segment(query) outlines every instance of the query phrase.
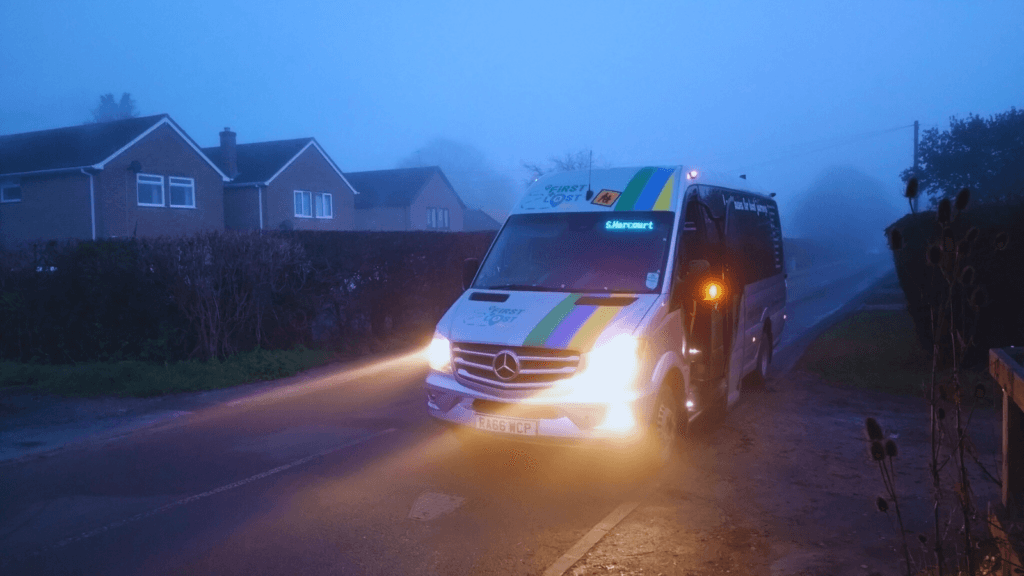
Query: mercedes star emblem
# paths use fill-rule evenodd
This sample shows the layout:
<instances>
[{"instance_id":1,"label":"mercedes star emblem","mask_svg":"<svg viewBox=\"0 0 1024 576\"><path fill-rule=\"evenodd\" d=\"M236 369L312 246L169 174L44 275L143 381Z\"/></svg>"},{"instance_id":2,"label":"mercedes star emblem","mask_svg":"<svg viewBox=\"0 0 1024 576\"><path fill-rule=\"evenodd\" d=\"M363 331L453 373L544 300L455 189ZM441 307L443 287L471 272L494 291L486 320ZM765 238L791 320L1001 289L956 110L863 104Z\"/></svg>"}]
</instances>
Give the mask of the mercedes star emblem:
<instances>
[{"instance_id":1,"label":"mercedes star emblem","mask_svg":"<svg viewBox=\"0 0 1024 576\"><path fill-rule=\"evenodd\" d=\"M498 377L505 381L510 381L518 375L520 368L519 360L513 351L503 350L496 355L492 366L495 373Z\"/></svg>"}]
</instances>

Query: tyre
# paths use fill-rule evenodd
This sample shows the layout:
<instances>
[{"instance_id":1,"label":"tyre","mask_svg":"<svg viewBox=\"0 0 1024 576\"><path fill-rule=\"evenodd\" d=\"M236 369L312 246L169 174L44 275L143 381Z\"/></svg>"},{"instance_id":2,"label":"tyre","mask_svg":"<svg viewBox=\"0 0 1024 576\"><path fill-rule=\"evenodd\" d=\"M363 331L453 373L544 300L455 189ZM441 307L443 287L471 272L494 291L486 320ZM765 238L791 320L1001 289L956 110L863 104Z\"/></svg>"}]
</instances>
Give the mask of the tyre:
<instances>
[{"instance_id":1,"label":"tyre","mask_svg":"<svg viewBox=\"0 0 1024 576\"><path fill-rule=\"evenodd\" d=\"M772 359L772 347L771 332L766 329L762 334L762 338L758 350L756 365L754 372L752 374L752 383L758 386L762 386L766 384L767 380L767 375Z\"/></svg>"},{"instance_id":2,"label":"tyre","mask_svg":"<svg viewBox=\"0 0 1024 576\"><path fill-rule=\"evenodd\" d=\"M659 393L647 434L646 450L648 458L655 466L662 467L668 464L679 448L682 428L685 424L687 417L680 411L680 403L672 386L664 385Z\"/></svg>"}]
</instances>

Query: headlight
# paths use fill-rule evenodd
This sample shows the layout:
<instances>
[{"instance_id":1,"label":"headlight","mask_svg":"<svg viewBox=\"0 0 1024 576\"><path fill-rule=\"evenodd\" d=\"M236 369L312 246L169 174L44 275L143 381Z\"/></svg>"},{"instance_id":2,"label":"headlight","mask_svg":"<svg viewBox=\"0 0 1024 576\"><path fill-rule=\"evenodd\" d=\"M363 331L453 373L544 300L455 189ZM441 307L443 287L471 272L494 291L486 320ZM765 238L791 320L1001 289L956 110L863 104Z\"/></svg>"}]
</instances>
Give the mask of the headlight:
<instances>
[{"instance_id":1,"label":"headlight","mask_svg":"<svg viewBox=\"0 0 1024 576\"><path fill-rule=\"evenodd\" d=\"M426 357L430 368L439 372L451 373L451 353L450 342L447 338L435 333L425 352Z\"/></svg>"},{"instance_id":2,"label":"headlight","mask_svg":"<svg viewBox=\"0 0 1024 576\"><path fill-rule=\"evenodd\" d=\"M571 379L572 395L583 397L593 401L607 402L629 400L636 397L636 378L641 359L643 344L642 340L631 335L620 334L602 345L594 348L586 355L586 363L582 371Z\"/></svg>"}]
</instances>

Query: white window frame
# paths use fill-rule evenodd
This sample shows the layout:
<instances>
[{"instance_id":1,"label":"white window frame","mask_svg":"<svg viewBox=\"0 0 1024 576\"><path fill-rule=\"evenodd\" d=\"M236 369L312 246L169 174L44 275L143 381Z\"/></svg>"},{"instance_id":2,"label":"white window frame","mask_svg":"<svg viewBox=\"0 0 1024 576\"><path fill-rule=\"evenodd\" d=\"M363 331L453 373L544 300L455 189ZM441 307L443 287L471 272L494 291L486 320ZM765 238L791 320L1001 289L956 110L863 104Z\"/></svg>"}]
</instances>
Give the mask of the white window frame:
<instances>
[{"instance_id":1,"label":"white window frame","mask_svg":"<svg viewBox=\"0 0 1024 576\"><path fill-rule=\"evenodd\" d=\"M21 194L21 197L12 199L7 198L6 194L6 190L13 188L21 189L21 184L17 182L8 182L0 184L0 203L17 203L22 201L23 195L23 190Z\"/></svg>"},{"instance_id":2,"label":"white window frame","mask_svg":"<svg viewBox=\"0 0 1024 576\"><path fill-rule=\"evenodd\" d=\"M313 218L313 202L312 193L308 191L298 190L293 190L293 206L294 216L297 218ZM301 214L298 210L294 210L295 206L295 199L302 197L303 196L309 199L309 214Z\"/></svg>"},{"instance_id":3,"label":"white window frame","mask_svg":"<svg viewBox=\"0 0 1024 576\"><path fill-rule=\"evenodd\" d=\"M427 207L427 228L433 230L446 230L450 229L449 211L447 208L435 207Z\"/></svg>"},{"instance_id":4,"label":"white window frame","mask_svg":"<svg viewBox=\"0 0 1024 576\"><path fill-rule=\"evenodd\" d=\"M330 193L321 193L316 195L315 217L318 218L329 219L333 219L333 195ZM325 205L324 200L326 200L330 208L330 213L325 213L324 207Z\"/></svg>"},{"instance_id":5,"label":"white window frame","mask_svg":"<svg viewBox=\"0 0 1024 576\"><path fill-rule=\"evenodd\" d=\"M172 177L168 177L168 198L169 206L175 208L196 208L195 182L193 178L185 177ZM173 198L173 192L170 190L176 186L181 187L189 187L191 194L191 204L175 204Z\"/></svg>"},{"instance_id":6,"label":"white window frame","mask_svg":"<svg viewBox=\"0 0 1024 576\"><path fill-rule=\"evenodd\" d=\"M138 173L136 182L137 184L136 195L137 201L137 205L141 206L164 207L165 194L164 185L164 180L163 176L159 175ZM160 203L144 203L139 200L139 186L142 182L142 177L154 178L159 179L160 193ZM156 181L147 181L146 184L156 184Z\"/></svg>"}]
</instances>

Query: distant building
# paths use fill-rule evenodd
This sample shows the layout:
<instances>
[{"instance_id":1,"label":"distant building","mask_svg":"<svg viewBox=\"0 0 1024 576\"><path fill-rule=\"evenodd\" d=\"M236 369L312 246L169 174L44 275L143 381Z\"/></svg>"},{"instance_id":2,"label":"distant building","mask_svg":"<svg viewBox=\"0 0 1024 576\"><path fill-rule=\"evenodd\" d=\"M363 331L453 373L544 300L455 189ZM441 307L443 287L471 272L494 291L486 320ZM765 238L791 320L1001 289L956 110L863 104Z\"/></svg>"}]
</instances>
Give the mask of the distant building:
<instances>
[{"instance_id":1,"label":"distant building","mask_svg":"<svg viewBox=\"0 0 1024 576\"><path fill-rule=\"evenodd\" d=\"M230 179L167 114L9 135L0 136L0 242L9 247L24 241L79 238L86 239L132 236L180 235L206 230L224 230L224 183Z\"/></svg>"},{"instance_id":2,"label":"distant building","mask_svg":"<svg viewBox=\"0 0 1024 576\"><path fill-rule=\"evenodd\" d=\"M226 128L220 134L220 146L202 149L232 179L224 185L225 227L236 230L280 229L311 230L353 230L356 192L342 172L313 137L236 145L236 133Z\"/></svg>"},{"instance_id":3,"label":"distant building","mask_svg":"<svg viewBox=\"0 0 1024 576\"><path fill-rule=\"evenodd\" d=\"M465 211L464 218L464 231L495 231L500 229L501 225L498 221L480 209L471 209Z\"/></svg>"},{"instance_id":4,"label":"distant building","mask_svg":"<svg viewBox=\"0 0 1024 576\"><path fill-rule=\"evenodd\" d=\"M356 216L355 230L386 230L393 231L416 230L459 231L464 229L465 206L440 168L436 166L427 167L358 172L349 172L345 175L359 193L355 201Z\"/></svg>"}]
</instances>

